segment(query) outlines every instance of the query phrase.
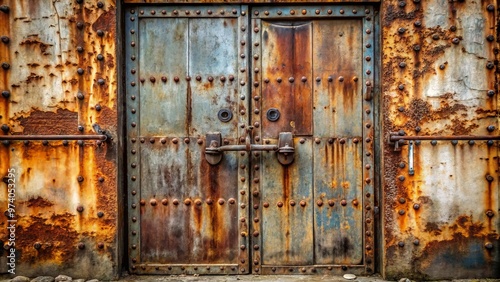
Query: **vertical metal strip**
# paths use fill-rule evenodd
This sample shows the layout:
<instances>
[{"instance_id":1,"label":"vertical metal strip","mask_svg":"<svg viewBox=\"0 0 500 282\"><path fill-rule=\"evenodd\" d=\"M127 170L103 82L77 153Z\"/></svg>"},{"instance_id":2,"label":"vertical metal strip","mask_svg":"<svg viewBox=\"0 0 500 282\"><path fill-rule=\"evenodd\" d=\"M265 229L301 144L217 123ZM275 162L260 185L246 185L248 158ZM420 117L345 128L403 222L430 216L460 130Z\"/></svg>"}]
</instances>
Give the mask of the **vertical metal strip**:
<instances>
[{"instance_id":1,"label":"vertical metal strip","mask_svg":"<svg viewBox=\"0 0 500 282\"><path fill-rule=\"evenodd\" d=\"M127 168L127 181L128 215L128 244L130 272L137 273L137 268L135 263L140 261L140 184L140 176L135 171L131 171L130 167L132 163L140 163L140 150L138 146L139 126L139 100L138 65L138 32L138 19L136 7L129 7L125 13L125 58L126 108L126 140L127 160L126 164Z\"/></svg>"},{"instance_id":2,"label":"vertical metal strip","mask_svg":"<svg viewBox=\"0 0 500 282\"><path fill-rule=\"evenodd\" d=\"M252 97L250 97L250 104L253 105L252 110L252 121L254 128L254 143L258 144L262 144L262 124L261 120L262 112L261 94L264 81L262 78L262 54L261 50L262 38L261 34L262 28L260 19L252 19L251 28L253 30L249 47L252 51L252 64L251 66L253 87L252 88ZM260 274L260 266L262 265L261 254L263 244L262 239L261 219L262 219L260 198L261 194L260 189L260 185L263 176L261 173L262 159L260 151L252 157L252 190L253 217L252 240L253 256L252 254L253 266L253 274Z\"/></svg>"},{"instance_id":3,"label":"vertical metal strip","mask_svg":"<svg viewBox=\"0 0 500 282\"><path fill-rule=\"evenodd\" d=\"M378 93L378 91L373 91L374 81L374 40L373 19L374 11L372 6L365 6L363 21L363 75L364 91L370 91L369 95L364 95L363 106L363 138L364 142L363 155L363 164L364 176L363 195L364 199L363 203L365 232L364 233L364 243L365 253L364 260L366 273L373 273L374 269L374 212L373 214L374 206L374 142L374 104L373 93Z\"/></svg>"},{"instance_id":4,"label":"vertical metal strip","mask_svg":"<svg viewBox=\"0 0 500 282\"><path fill-rule=\"evenodd\" d=\"M240 96L239 103L239 118L240 132L237 142L241 142L246 135L246 127L250 121L251 109L248 100L248 89L250 86L249 74L247 57L249 53L247 43L249 37L248 30L248 6L240 6L238 22L239 30L239 53L243 56L239 56L239 62L238 66L239 70L238 75L239 92ZM247 274L250 270L250 255L249 238L250 222L249 187L250 183L249 176L249 153L241 152L239 158L239 174L238 172L239 182L238 189L240 193L240 206L238 220L240 228L239 274Z\"/></svg>"}]
</instances>

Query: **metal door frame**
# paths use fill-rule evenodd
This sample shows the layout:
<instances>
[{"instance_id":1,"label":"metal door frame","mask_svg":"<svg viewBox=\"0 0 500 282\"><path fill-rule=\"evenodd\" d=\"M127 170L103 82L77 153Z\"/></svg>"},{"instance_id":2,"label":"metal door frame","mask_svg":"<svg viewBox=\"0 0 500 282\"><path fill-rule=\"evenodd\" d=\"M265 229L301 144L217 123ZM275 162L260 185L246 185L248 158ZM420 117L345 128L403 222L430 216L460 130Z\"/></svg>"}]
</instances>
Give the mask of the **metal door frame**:
<instances>
[{"instance_id":1,"label":"metal door frame","mask_svg":"<svg viewBox=\"0 0 500 282\"><path fill-rule=\"evenodd\" d=\"M380 242L375 241L375 233L379 231L379 220L374 218L378 213L378 190L375 186L379 183L379 175L374 173L379 169L378 157L380 144L378 139L379 118L378 120L380 101L378 97L379 79L379 58L374 56L376 48L378 50L379 39L376 35L378 31L378 13L376 4L365 3L367 7L353 4L344 5L337 3L328 3L328 9L318 5L327 3L318 3L313 6L298 6L296 2L291 2L295 6L279 6L284 10L289 9L294 10L293 14L289 12L283 15L282 19L299 18L334 17L359 18L363 20L363 43L365 47L363 51L364 60L363 71L363 84L370 87L373 99L363 101L364 114L363 119L363 164L373 164L373 166L365 166L364 173L363 201L364 221L364 242L365 252L362 266L347 266L341 265L333 267L312 266L308 269L302 269L295 271L287 267L271 268L259 270L259 266L252 259L259 254L259 248L246 239L246 245L252 248L250 260L242 264L247 266L245 273L251 268L253 274L341 274L347 271L360 274L371 274L376 270L375 257L376 246L380 246ZM132 200L137 188L136 176L131 174L129 168L133 159L137 157L130 152L131 145L138 141L129 136L130 131L137 127L129 117L133 109L127 101L136 99L133 94L135 85L129 80L131 65L136 59L126 57L127 51L134 47L132 42L125 42L125 33L131 32L126 22L132 22L137 19L137 14L133 15L130 11L136 6L119 5L123 13L124 26L122 36L125 45L123 55L119 60L123 62L122 76L122 83L125 94L120 96L123 105L122 140L123 147L126 152L122 165L125 200L127 207L125 211L126 219L123 224L125 228L124 237L124 248L128 258L123 263L134 273L145 266L135 265L133 257L138 255L137 244L137 231L131 225L138 220L134 211ZM244 6L238 2L230 4L246 7L246 11L257 18L264 17L265 13L255 16L255 11L262 10L263 6ZM257 88L252 86L253 78L249 78L248 85L252 98ZM183 6L195 6L206 5L206 3L182 3ZM250 44L243 45L239 48L244 52L250 49ZM131 38L137 42L137 34L132 34ZM196 273L208 273L202 270L194 269ZM254 19L247 18L250 26ZM259 204L254 198L251 204ZM251 36L247 35L248 42L251 42ZM247 34L251 32L253 28L248 28ZM321 8L319 15L316 8ZM248 66L247 73L252 69ZM250 62L251 56L250 57L246 62ZM140 13L137 9L134 13ZM248 190L253 189L252 185ZM370 85L365 84L370 81Z\"/></svg>"}]
</instances>

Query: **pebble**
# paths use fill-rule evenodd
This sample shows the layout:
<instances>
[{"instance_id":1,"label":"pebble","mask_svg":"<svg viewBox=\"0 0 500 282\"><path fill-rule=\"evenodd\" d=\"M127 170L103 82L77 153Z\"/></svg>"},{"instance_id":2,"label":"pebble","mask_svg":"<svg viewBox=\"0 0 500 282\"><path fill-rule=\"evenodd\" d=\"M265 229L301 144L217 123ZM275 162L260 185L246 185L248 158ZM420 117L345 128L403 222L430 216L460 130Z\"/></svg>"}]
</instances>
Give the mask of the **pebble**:
<instances>
[{"instance_id":1,"label":"pebble","mask_svg":"<svg viewBox=\"0 0 500 282\"><path fill-rule=\"evenodd\" d=\"M13 282L19 282L30 281L30 278L23 276L17 276L15 277L9 281Z\"/></svg>"},{"instance_id":2,"label":"pebble","mask_svg":"<svg viewBox=\"0 0 500 282\"><path fill-rule=\"evenodd\" d=\"M54 282L54 277L48 276L40 276L38 277L37 277L31 280L31 282Z\"/></svg>"},{"instance_id":3,"label":"pebble","mask_svg":"<svg viewBox=\"0 0 500 282\"><path fill-rule=\"evenodd\" d=\"M407 278L402 278L397 282L411 282L411 280Z\"/></svg>"},{"instance_id":4,"label":"pebble","mask_svg":"<svg viewBox=\"0 0 500 282\"><path fill-rule=\"evenodd\" d=\"M55 282L73 281L74 280L70 277L65 275L60 275L55 278Z\"/></svg>"},{"instance_id":5,"label":"pebble","mask_svg":"<svg viewBox=\"0 0 500 282\"><path fill-rule=\"evenodd\" d=\"M348 280L352 280L356 279L356 275L352 274L345 274L344 273L343 278Z\"/></svg>"},{"instance_id":6,"label":"pebble","mask_svg":"<svg viewBox=\"0 0 500 282\"><path fill-rule=\"evenodd\" d=\"M73 282L84 282L87 280L83 279L74 279Z\"/></svg>"}]
</instances>

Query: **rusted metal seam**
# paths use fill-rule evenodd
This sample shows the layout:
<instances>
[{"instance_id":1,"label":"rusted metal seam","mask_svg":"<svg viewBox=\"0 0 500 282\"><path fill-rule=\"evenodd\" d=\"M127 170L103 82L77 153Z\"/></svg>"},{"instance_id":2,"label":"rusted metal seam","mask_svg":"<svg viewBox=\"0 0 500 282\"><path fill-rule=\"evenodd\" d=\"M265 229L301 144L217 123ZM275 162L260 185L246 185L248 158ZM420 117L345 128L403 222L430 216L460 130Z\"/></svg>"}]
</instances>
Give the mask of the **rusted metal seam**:
<instances>
[{"instance_id":1,"label":"rusted metal seam","mask_svg":"<svg viewBox=\"0 0 500 282\"><path fill-rule=\"evenodd\" d=\"M106 135L100 134L102 135L8 135L0 136L0 140L62 140L95 140L106 141L108 137Z\"/></svg>"}]
</instances>

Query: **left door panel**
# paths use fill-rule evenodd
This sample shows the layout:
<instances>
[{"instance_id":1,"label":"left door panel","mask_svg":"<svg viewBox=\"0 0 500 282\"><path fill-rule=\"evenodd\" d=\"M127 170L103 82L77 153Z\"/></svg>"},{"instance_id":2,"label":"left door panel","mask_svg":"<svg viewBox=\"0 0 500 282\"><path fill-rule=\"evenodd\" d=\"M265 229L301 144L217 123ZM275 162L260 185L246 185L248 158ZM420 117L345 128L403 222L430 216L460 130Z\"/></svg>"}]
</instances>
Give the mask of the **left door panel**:
<instances>
[{"instance_id":1,"label":"left door panel","mask_svg":"<svg viewBox=\"0 0 500 282\"><path fill-rule=\"evenodd\" d=\"M220 133L224 144L238 144L244 133L241 125L248 124L246 112L247 79L246 62L246 8L234 6L155 6L127 8L125 19L126 23L125 71L126 83L127 171L130 269L132 273L183 274L232 274L248 272L247 230L248 204L246 181L248 157L244 154L233 152L225 153L221 162L211 166L205 159L206 133Z\"/></svg>"}]
</instances>

